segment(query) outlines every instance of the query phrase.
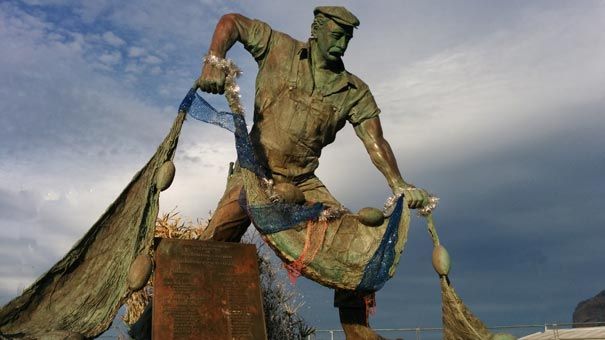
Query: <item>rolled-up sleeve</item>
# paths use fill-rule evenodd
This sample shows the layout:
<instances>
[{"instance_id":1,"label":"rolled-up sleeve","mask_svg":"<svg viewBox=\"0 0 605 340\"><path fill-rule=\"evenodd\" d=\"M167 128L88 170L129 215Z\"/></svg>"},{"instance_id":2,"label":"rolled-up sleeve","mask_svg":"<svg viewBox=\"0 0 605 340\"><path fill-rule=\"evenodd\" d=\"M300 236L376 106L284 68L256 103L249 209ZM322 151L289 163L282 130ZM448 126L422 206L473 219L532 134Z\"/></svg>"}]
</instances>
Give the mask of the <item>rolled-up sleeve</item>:
<instances>
[{"instance_id":1,"label":"rolled-up sleeve","mask_svg":"<svg viewBox=\"0 0 605 340\"><path fill-rule=\"evenodd\" d=\"M358 125L365 120L376 117L380 114L380 110L377 105L374 98L369 89L366 88L362 90L362 94L360 98L351 109L349 112L348 119L349 122L354 125Z\"/></svg>"},{"instance_id":2,"label":"rolled-up sleeve","mask_svg":"<svg viewBox=\"0 0 605 340\"><path fill-rule=\"evenodd\" d=\"M259 20L252 20L252 25L248 26L245 34L242 38L242 42L246 50L258 61L262 59L266 54L267 50L269 46L269 41L271 37L272 31L271 27L267 24Z\"/></svg>"}]
</instances>

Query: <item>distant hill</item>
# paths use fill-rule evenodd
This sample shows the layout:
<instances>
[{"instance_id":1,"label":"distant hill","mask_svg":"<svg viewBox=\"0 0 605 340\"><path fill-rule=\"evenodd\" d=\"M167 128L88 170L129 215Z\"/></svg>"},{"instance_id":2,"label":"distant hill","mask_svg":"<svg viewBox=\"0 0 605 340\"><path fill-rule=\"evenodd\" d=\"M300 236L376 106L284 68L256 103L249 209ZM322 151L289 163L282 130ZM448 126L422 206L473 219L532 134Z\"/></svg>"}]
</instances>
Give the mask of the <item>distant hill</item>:
<instances>
[{"instance_id":1,"label":"distant hill","mask_svg":"<svg viewBox=\"0 0 605 340\"><path fill-rule=\"evenodd\" d=\"M605 322L605 289L595 296L589 299L583 301L578 304L575 309L573 313L573 318L574 328L581 327L591 327L598 326L604 324L589 324L595 322Z\"/></svg>"}]
</instances>

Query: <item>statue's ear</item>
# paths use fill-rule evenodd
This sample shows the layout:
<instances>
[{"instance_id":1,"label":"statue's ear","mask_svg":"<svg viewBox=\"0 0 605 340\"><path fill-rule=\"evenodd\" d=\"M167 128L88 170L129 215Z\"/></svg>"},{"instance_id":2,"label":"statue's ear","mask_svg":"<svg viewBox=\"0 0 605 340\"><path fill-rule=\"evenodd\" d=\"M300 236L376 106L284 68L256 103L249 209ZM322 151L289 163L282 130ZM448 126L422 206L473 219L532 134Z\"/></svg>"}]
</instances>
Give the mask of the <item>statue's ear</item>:
<instances>
[{"instance_id":1,"label":"statue's ear","mask_svg":"<svg viewBox=\"0 0 605 340\"><path fill-rule=\"evenodd\" d=\"M311 38L316 38L317 36L317 32L319 28L319 24L316 20L312 23L311 28Z\"/></svg>"}]
</instances>

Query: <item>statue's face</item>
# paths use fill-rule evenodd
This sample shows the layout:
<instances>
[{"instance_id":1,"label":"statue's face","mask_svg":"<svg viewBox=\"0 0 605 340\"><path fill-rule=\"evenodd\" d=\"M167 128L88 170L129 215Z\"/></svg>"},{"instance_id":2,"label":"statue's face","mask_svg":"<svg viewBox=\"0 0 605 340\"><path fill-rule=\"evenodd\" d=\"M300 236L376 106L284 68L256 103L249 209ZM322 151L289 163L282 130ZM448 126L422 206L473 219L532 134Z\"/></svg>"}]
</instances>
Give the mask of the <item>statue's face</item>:
<instances>
[{"instance_id":1,"label":"statue's face","mask_svg":"<svg viewBox=\"0 0 605 340\"><path fill-rule=\"evenodd\" d=\"M345 53L349 42L353 35L353 27L347 26L342 26L332 20L328 20L320 27L318 27L315 33L317 44L320 54L325 60L330 62L339 61Z\"/></svg>"}]
</instances>

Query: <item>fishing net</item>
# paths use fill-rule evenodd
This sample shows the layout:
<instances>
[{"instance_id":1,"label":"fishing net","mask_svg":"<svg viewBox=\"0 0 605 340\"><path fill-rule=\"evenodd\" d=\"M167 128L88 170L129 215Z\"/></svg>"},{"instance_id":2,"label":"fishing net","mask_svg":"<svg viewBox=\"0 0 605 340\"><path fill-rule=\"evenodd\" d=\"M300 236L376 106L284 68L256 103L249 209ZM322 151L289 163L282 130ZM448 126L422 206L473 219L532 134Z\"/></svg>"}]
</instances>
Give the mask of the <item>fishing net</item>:
<instances>
[{"instance_id":1,"label":"fishing net","mask_svg":"<svg viewBox=\"0 0 605 340\"><path fill-rule=\"evenodd\" d=\"M440 242L431 213L425 215L427 223L428 230L434 245L433 258L432 260L434 268L439 275L442 299L442 308L443 338L446 340L511 340L516 339L513 335L498 333L494 334L490 332L480 319L478 319L464 303L454 289L448 276L450 268L450 260L447 252Z\"/></svg>"},{"instance_id":2,"label":"fishing net","mask_svg":"<svg viewBox=\"0 0 605 340\"><path fill-rule=\"evenodd\" d=\"M21 294L0 309L0 334L10 338L40 338L51 333L66 337L76 334L86 337L96 337L109 328L118 310L130 294L127 282L131 265L138 256L148 254L153 240L154 230L159 208L159 193L171 181L169 169L172 165L172 160L185 115L182 111L176 118L171 130L148 163L134 177L124 190L99 219L65 256Z\"/></svg>"},{"instance_id":3,"label":"fishing net","mask_svg":"<svg viewBox=\"0 0 605 340\"><path fill-rule=\"evenodd\" d=\"M182 110L195 113L194 117L208 123L224 127L233 127L240 171L245 189L245 199L241 200L253 223L267 243L285 263L292 279L302 275L328 287L367 292L379 290L394 273L406 241L409 224L409 212L403 196L396 197L390 206L388 216L379 226L369 226L359 221L359 216L344 209L336 209L325 206L320 202L291 203L274 201L272 179L268 170L257 158L246 127L246 123L242 112L220 112L214 108L192 88L183 101ZM223 119L230 115L232 122ZM237 110L238 105L229 105Z\"/></svg>"},{"instance_id":4,"label":"fishing net","mask_svg":"<svg viewBox=\"0 0 605 340\"><path fill-rule=\"evenodd\" d=\"M170 185L174 171L172 160L186 112L199 119L222 127L234 133L238 157L246 195L242 201L256 227L266 242L287 265L293 277L303 275L328 287L363 292L372 292L380 289L394 274L407 238L410 215L403 195L390 198L384 210L384 220L376 225L365 223L363 218L346 210L327 207L320 203L290 203L273 201L272 181L268 170L256 159L253 146L249 139L235 81L238 71L231 62L222 60L221 65L227 73L227 98L233 112L218 112L198 95L195 88L191 89L183 101L171 130L150 161L136 175L116 200L75 246L56 264L21 294L0 309L0 335L12 338L36 338L51 334L67 337L77 335L89 338L95 337L107 330L120 307L133 292L127 283L131 266L137 259L150 253L158 211L159 193ZM448 340L515 339L511 335L490 333L482 322L472 314L455 292L447 275L449 270L449 257L439 242L430 213L432 206L425 210L430 232L435 246L433 263L440 276L443 310L444 338Z\"/></svg>"}]
</instances>

